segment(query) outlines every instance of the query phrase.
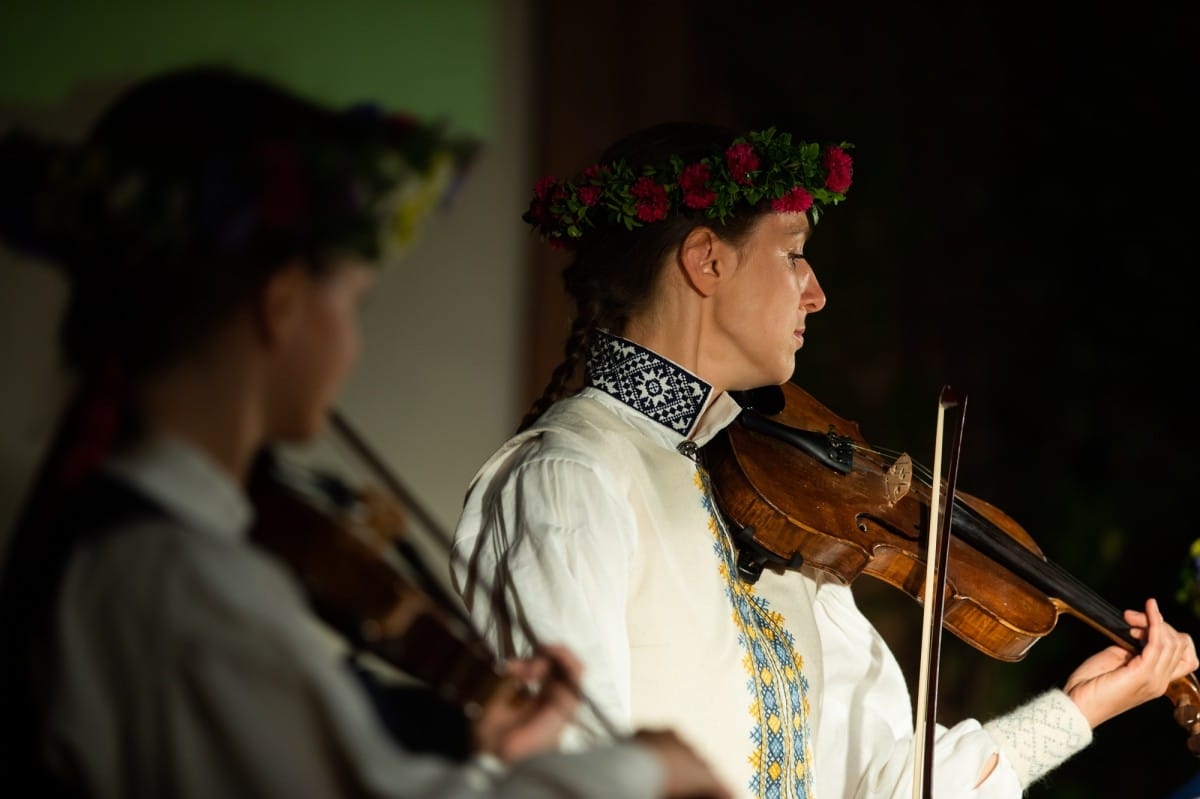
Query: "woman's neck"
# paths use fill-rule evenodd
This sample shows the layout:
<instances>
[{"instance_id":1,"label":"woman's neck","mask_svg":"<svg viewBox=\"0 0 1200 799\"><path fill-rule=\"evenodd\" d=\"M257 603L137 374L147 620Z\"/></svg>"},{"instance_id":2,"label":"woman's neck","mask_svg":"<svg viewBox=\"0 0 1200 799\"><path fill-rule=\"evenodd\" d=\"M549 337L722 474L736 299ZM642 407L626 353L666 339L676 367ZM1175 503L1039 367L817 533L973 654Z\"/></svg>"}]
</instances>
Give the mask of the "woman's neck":
<instances>
[{"instance_id":1,"label":"woman's neck","mask_svg":"<svg viewBox=\"0 0 1200 799\"><path fill-rule=\"evenodd\" d=\"M706 315L706 310L698 300L663 304L644 313L631 317L619 335L659 354L710 384L719 393L726 388L714 361L708 354L713 336L712 326Z\"/></svg>"},{"instance_id":2,"label":"woman's neck","mask_svg":"<svg viewBox=\"0 0 1200 799\"><path fill-rule=\"evenodd\" d=\"M182 439L204 451L237 482L244 483L253 458L265 440L260 404L256 402L256 377L248 362L232 353L224 357L199 357L185 360L145 381L138 392L138 404L148 434L165 434Z\"/></svg>"}]
</instances>

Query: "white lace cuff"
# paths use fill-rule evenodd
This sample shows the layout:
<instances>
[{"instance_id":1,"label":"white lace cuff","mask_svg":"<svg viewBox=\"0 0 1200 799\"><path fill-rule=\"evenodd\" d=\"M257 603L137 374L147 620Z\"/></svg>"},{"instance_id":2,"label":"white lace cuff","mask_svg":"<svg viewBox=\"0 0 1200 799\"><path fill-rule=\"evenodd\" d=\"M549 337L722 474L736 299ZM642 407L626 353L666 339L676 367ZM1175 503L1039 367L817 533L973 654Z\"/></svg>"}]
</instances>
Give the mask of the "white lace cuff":
<instances>
[{"instance_id":1,"label":"white lace cuff","mask_svg":"<svg viewBox=\"0 0 1200 799\"><path fill-rule=\"evenodd\" d=\"M1027 788L1047 773L1087 746L1092 741L1092 730L1086 719L1071 699L1061 689L1052 689L1005 715L990 721L983 726L998 742L1002 751L1010 760L1023 788Z\"/></svg>"}]
</instances>

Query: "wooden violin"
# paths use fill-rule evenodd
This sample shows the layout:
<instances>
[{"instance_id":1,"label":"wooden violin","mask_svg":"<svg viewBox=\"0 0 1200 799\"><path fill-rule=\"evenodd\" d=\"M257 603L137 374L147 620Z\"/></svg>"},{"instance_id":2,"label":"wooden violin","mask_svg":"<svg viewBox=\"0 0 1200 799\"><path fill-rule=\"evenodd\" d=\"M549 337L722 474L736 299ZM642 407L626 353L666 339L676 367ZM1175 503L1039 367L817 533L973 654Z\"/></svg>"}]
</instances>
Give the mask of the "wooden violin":
<instances>
[{"instance_id":1,"label":"wooden violin","mask_svg":"<svg viewBox=\"0 0 1200 799\"><path fill-rule=\"evenodd\" d=\"M741 395L742 415L700 451L712 480L715 499L739 545L739 572L753 582L764 568L785 569L807 566L829 572L846 584L865 573L886 582L922 603L932 479L905 454L885 454L865 442L856 423L841 418L791 382ZM955 494L945 583L943 626L965 642L995 659L1020 661L1035 642L1053 630L1061 613L1072 615L1131 653L1144 645L1132 636L1120 612L1043 554L1031 536L1009 516L985 501L960 491ZM1188 750L1200 757L1200 681L1192 674L1173 682L1167 690L1176 721L1188 731Z\"/></svg>"},{"instance_id":2,"label":"wooden violin","mask_svg":"<svg viewBox=\"0 0 1200 799\"><path fill-rule=\"evenodd\" d=\"M335 477L262 453L247 486L259 519L251 531L251 540L286 563L302 582L318 615L357 649L374 655L434 690L442 699L459 707L472 722L492 708L522 709L535 697L525 684L515 679L460 605L427 566L405 534L407 515L412 514L426 532L449 549L449 537L341 414L333 412L330 422L341 440L382 483L383 489L352 489ZM577 694L610 736L617 736L616 728L586 694ZM570 675L554 672L553 678L562 680L574 691L579 692ZM525 631L535 649L541 648L532 630Z\"/></svg>"},{"instance_id":3,"label":"wooden violin","mask_svg":"<svg viewBox=\"0 0 1200 799\"><path fill-rule=\"evenodd\" d=\"M445 700L462 708L468 718L477 717L487 703L517 696L518 687L505 673L501 662L424 566L405 540L405 514L395 499L379 491L352 489L331 475L314 471L263 452L255 466L248 488L257 513L250 539L285 563L301 581L318 616L358 650L369 652L400 671L426 684Z\"/></svg>"}]
</instances>

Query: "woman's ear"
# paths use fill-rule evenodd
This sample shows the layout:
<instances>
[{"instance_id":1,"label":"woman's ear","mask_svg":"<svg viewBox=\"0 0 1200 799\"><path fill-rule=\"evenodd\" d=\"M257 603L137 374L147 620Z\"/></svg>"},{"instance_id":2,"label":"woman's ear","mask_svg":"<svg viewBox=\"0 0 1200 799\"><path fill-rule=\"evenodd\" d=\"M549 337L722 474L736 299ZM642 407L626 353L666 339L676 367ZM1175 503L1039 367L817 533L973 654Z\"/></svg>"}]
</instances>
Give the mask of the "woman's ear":
<instances>
[{"instance_id":1,"label":"woman's ear","mask_svg":"<svg viewBox=\"0 0 1200 799\"><path fill-rule=\"evenodd\" d=\"M307 288L311 283L311 276L307 265L303 259L295 259L272 273L266 280L258 293L254 307L256 327L265 346L273 347L291 335L302 322Z\"/></svg>"},{"instance_id":2,"label":"woman's ear","mask_svg":"<svg viewBox=\"0 0 1200 799\"><path fill-rule=\"evenodd\" d=\"M704 297L711 295L724 267L721 262L722 254L725 248L720 238L708 227L701 226L693 229L685 238L679 249L681 268L691 286Z\"/></svg>"}]
</instances>

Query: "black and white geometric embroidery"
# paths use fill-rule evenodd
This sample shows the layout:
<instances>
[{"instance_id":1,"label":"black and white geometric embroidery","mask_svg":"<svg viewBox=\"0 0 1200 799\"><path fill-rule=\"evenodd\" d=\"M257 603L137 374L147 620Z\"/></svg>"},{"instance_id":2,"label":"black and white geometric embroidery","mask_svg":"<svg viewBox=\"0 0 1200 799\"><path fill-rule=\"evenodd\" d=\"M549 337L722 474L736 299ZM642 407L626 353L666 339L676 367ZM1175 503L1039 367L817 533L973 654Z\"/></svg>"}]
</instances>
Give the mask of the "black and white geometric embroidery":
<instances>
[{"instance_id":1,"label":"black and white geometric embroidery","mask_svg":"<svg viewBox=\"0 0 1200 799\"><path fill-rule=\"evenodd\" d=\"M712 390L711 386L690 373L653 352L627 340L599 330L589 353L586 381L588 385L598 388L652 419L685 436L690 433Z\"/></svg>"}]
</instances>

